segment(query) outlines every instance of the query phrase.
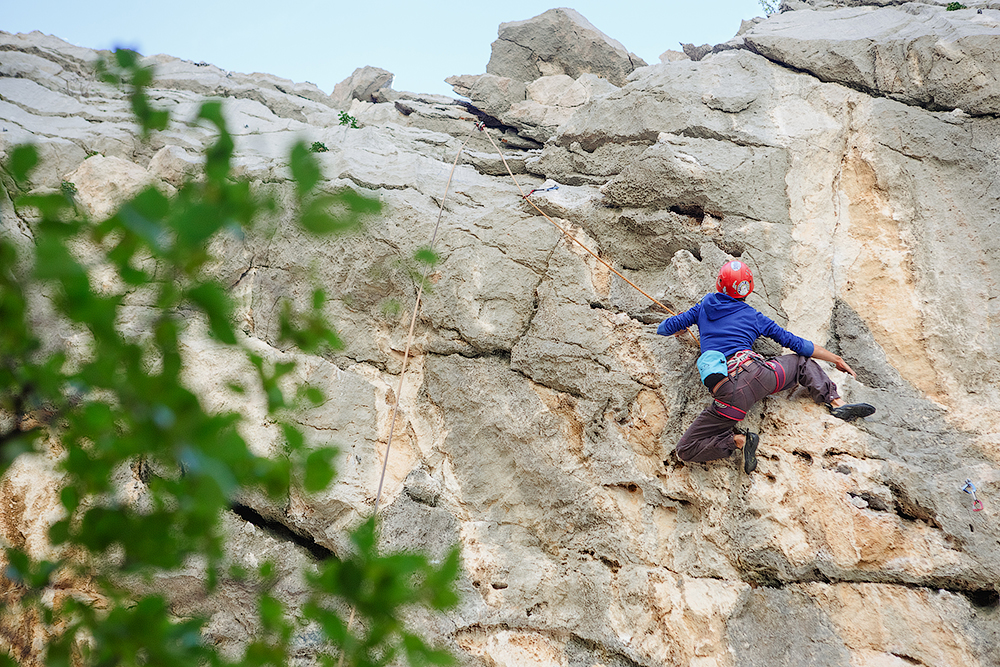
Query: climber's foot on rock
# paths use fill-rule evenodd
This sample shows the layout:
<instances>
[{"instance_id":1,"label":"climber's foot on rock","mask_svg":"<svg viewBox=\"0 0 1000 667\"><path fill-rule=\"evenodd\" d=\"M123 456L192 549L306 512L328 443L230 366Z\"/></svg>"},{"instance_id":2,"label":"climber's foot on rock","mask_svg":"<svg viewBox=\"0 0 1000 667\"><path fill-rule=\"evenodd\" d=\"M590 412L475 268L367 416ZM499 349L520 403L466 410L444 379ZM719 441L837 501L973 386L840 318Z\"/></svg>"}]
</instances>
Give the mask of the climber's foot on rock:
<instances>
[{"instance_id":1,"label":"climber's foot on rock","mask_svg":"<svg viewBox=\"0 0 1000 667\"><path fill-rule=\"evenodd\" d=\"M750 474L757 468L757 461L756 454L759 444L759 436L755 433L748 431L739 433L745 437L745 441L742 447L745 473Z\"/></svg>"},{"instance_id":2,"label":"climber's foot on rock","mask_svg":"<svg viewBox=\"0 0 1000 667\"><path fill-rule=\"evenodd\" d=\"M834 406L831 404L827 404L830 414L837 418L847 421L851 421L869 416L876 411L875 407L866 403L855 403L851 404L843 404L839 406Z\"/></svg>"}]
</instances>

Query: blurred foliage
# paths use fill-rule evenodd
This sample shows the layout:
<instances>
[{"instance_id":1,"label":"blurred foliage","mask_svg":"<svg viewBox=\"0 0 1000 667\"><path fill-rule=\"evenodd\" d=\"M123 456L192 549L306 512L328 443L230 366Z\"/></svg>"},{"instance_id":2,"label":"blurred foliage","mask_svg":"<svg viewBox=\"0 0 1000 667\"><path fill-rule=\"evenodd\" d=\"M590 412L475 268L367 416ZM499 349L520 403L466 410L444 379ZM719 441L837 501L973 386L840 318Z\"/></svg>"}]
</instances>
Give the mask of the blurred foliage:
<instances>
[{"instance_id":1,"label":"blurred foliage","mask_svg":"<svg viewBox=\"0 0 1000 667\"><path fill-rule=\"evenodd\" d=\"M72 200L77 194L77 189L75 184L69 181L63 180L60 185L60 190L64 196L68 199Z\"/></svg>"},{"instance_id":2,"label":"blurred foliage","mask_svg":"<svg viewBox=\"0 0 1000 667\"><path fill-rule=\"evenodd\" d=\"M758 1L764 12L766 16L770 16L778 11L780 7L780 3L776 0L758 0Z\"/></svg>"},{"instance_id":3,"label":"blurred foliage","mask_svg":"<svg viewBox=\"0 0 1000 667\"><path fill-rule=\"evenodd\" d=\"M206 617L178 618L172 613L168 594L139 594L134 584L186 568L200 569L207 593L236 576L258 592L256 613L261 629L238 664L285 665L296 633L307 626L323 633L316 650L322 663L367 667L407 659L412 665L447 664L453 659L407 630L400 619L407 608L446 609L456 604L457 550L436 566L419 554L379 554L374 519L352 532L354 551L317 562L308 578L308 604L292 610L273 595L275 567L267 562L248 576L226 560L222 515L238 497L252 492L282 503L293 490L315 494L334 479L334 448L309 446L290 414L299 407L325 401L318 388L293 386L295 362L273 363L245 349L232 321L233 306L225 286L210 274L212 240L223 234L243 235L276 206L231 174L233 145L219 101L202 104L197 120L215 128L216 138L206 151L204 170L169 197L151 186L131 198L106 220L87 220L74 203L75 185L51 194L28 194L28 180L39 159L33 146L13 148L0 176L18 211L31 211L32 245L20 258L14 240L0 233L0 409L7 419L0 433L0 474L20 457L55 450L60 471L63 518L51 525L52 560L36 562L22 549L4 549L3 590L17 590L0 614L33 618L44 627L45 645L37 660L50 665L218 665L229 664L203 634ZM193 319L203 319L217 344L241 351L266 402L270 419L283 430L285 456L255 456L238 430L241 414L209 411L183 381L182 331ZM348 189L333 195L316 191L323 175L312 149L300 142L290 152L298 223L311 234L340 234L357 229L364 217L378 213L379 204ZM101 80L125 87L144 138L168 126L169 113L153 107L146 92L154 77L134 52L119 50L97 67ZM318 288L306 313L283 306L280 337L308 354L342 346L324 314L325 293ZM75 332L83 350L70 354L43 340L32 293L52 297L46 328ZM125 336L120 329L126 297L140 291L152 306L148 329L139 335ZM125 500L115 476L128 467L142 470L141 502ZM114 273L97 288L90 277L95 264ZM97 248L96 256L81 259L80 247ZM359 620L352 628L344 617L354 608ZM68 580L82 589L67 595Z\"/></svg>"}]
</instances>

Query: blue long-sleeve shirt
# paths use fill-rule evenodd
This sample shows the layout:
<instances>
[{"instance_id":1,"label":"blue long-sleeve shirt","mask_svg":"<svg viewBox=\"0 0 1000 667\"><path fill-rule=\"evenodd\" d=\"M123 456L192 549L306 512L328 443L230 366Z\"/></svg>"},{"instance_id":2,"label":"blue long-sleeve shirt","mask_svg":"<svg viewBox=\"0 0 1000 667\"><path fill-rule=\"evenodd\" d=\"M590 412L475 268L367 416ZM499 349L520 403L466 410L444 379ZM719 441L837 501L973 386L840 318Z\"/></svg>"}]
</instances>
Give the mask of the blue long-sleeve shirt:
<instances>
[{"instance_id":1,"label":"blue long-sleeve shirt","mask_svg":"<svg viewBox=\"0 0 1000 667\"><path fill-rule=\"evenodd\" d=\"M768 337L801 356L811 357L815 348L812 342L794 335L779 326L775 322L741 300L736 300L723 293L712 293L705 296L699 304L684 312L662 321L656 332L661 335L671 335L692 325L698 325L702 353L711 350L719 351L727 357L740 350L751 349L754 342L761 336Z\"/></svg>"}]
</instances>

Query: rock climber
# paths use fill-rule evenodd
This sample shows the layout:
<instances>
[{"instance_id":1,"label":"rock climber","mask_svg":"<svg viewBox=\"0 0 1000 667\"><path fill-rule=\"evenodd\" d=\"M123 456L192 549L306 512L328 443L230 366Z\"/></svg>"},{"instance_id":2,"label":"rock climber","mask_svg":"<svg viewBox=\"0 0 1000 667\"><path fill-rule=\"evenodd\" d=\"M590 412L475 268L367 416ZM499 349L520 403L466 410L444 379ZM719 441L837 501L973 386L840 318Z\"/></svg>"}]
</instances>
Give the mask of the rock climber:
<instances>
[{"instance_id":1,"label":"rock climber","mask_svg":"<svg viewBox=\"0 0 1000 667\"><path fill-rule=\"evenodd\" d=\"M804 386L815 402L825 404L833 416L848 421L872 415L876 408L865 403L845 404L838 394L836 385L813 359L831 362L841 371L856 377L856 373L843 358L818 345L790 333L744 301L754 288L752 272L745 263L735 260L725 262L718 274L715 293L708 294L695 306L660 323L656 332L661 335L674 335L692 325L698 325L702 353L697 362L702 381L715 399L699 415L681 437L675 449L676 457L685 462L705 462L729 457L736 448L743 449L744 471L749 474L756 469L759 437L756 433L736 428L754 403L769 395L797 384ZM752 350L753 343L761 336L768 337L796 353L767 359Z\"/></svg>"}]
</instances>

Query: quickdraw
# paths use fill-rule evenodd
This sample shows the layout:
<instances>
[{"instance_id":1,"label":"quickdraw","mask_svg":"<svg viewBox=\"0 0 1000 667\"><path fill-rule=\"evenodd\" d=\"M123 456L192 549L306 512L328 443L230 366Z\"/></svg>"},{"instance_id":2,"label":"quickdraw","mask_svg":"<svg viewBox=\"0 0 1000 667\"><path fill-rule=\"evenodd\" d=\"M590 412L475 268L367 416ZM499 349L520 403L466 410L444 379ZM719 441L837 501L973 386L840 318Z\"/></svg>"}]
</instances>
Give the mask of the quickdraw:
<instances>
[{"instance_id":1,"label":"quickdraw","mask_svg":"<svg viewBox=\"0 0 1000 667\"><path fill-rule=\"evenodd\" d=\"M961 490L973 496L973 502L972 509L977 512L982 511L983 507L982 501L977 498L976 495L977 489L970 479L966 479L964 485Z\"/></svg>"},{"instance_id":2,"label":"quickdraw","mask_svg":"<svg viewBox=\"0 0 1000 667\"><path fill-rule=\"evenodd\" d=\"M569 241L578 245L586 252L592 256L615 275L670 315L676 315L676 313L623 275L620 271L616 270L605 260L574 236L565 228L557 223L548 215L534 204L525 193L506 160L505 156L488 131L485 135L499 155L504 166L524 200L537 210L540 214L562 233ZM698 337L689 330L685 329L694 341L698 343Z\"/></svg>"},{"instance_id":3,"label":"quickdraw","mask_svg":"<svg viewBox=\"0 0 1000 667\"><path fill-rule=\"evenodd\" d=\"M533 189L526 195L523 197L526 199L536 192L544 192L558 190L560 186L556 185L546 188L537 188Z\"/></svg>"}]
</instances>

